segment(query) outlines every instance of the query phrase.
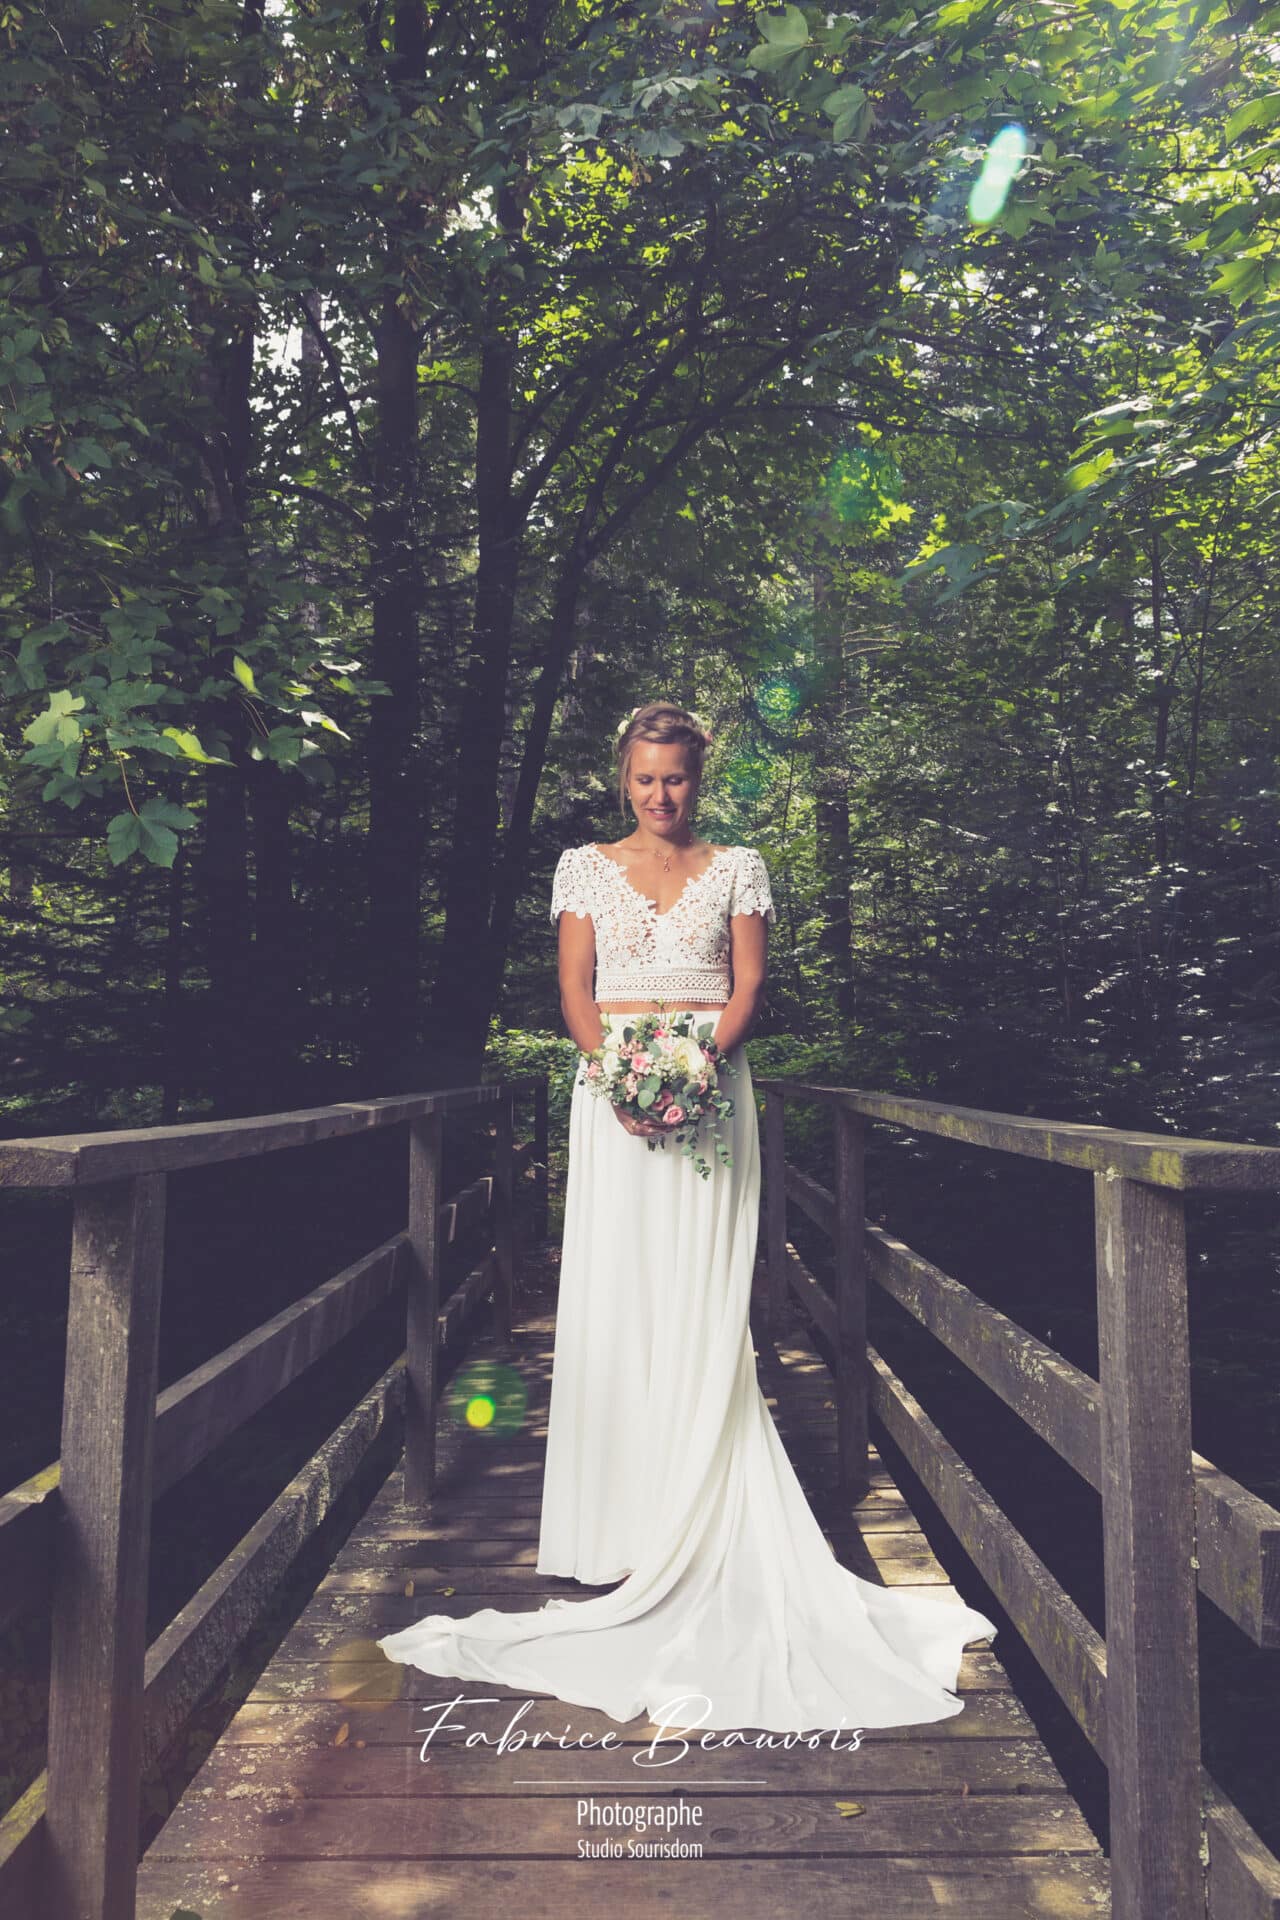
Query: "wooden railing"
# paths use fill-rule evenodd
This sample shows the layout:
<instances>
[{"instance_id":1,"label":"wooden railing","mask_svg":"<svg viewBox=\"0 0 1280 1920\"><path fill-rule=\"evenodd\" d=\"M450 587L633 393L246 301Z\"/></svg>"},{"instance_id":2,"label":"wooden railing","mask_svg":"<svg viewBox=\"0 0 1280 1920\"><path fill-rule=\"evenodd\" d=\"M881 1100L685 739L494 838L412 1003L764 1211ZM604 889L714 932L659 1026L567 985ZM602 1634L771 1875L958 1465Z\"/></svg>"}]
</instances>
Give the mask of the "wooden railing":
<instances>
[{"instance_id":1,"label":"wooden railing","mask_svg":"<svg viewBox=\"0 0 1280 1920\"><path fill-rule=\"evenodd\" d=\"M789 1293L829 1342L836 1385L837 1448L843 1489L854 1499L866 1490L869 1408L899 1446L1108 1769L1113 1915L1121 1920L1273 1920L1280 1914L1280 1864L1201 1765L1196 1604L1197 1586L1260 1647L1280 1647L1280 1513L1192 1451L1184 1194L1272 1190L1280 1185L1280 1149L1051 1122L881 1093L765 1078L765 1264L767 1321L778 1332ZM865 1131L872 1119L1087 1171L1093 1174L1100 1378L1095 1380L864 1216ZM896 1300L1102 1494L1106 1643L866 1337L868 1281ZM819 1102L835 1127L832 1191L786 1161L785 1102ZM833 1290L819 1284L788 1237L788 1200L831 1237Z\"/></svg>"},{"instance_id":2,"label":"wooden railing","mask_svg":"<svg viewBox=\"0 0 1280 1920\"><path fill-rule=\"evenodd\" d=\"M441 1351L455 1349L480 1301L492 1297L499 1334L510 1335L515 1260L520 1238L546 1232L547 1083L540 1077L251 1118L0 1143L0 1185L71 1189L74 1212L60 1459L0 1500L0 1627L42 1608L52 1614L47 1768L0 1823L0 1912L59 1920L134 1920L141 1776L178 1731L268 1605L274 1589L384 1434L404 1418L406 1495L424 1503L431 1495ZM408 1221L404 1230L157 1395L157 1361L167 1174L402 1124L409 1129ZM150 1647L145 1643L152 1502L350 1332L403 1281L407 1289L407 1347ZM494 1118L493 1170L445 1201L440 1183L445 1118L470 1113ZM474 1270L442 1301L442 1260L447 1243L489 1219L490 1247ZM533 1102L532 1138L515 1143L515 1099Z\"/></svg>"}]
</instances>

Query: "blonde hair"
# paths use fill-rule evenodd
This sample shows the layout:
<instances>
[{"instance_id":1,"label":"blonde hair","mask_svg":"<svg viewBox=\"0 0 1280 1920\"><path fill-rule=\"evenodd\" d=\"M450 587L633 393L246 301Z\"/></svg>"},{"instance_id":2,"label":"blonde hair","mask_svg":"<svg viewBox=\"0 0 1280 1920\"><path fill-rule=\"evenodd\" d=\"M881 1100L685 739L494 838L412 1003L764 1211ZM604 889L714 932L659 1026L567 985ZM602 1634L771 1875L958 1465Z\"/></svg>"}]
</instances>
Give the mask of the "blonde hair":
<instances>
[{"instance_id":1,"label":"blonde hair","mask_svg":"<svg viewBox=\"0 0 1280 1920\"><path fill-rule=\"evenodd\" d=\"M620 811L626 816L627 787L632 749L638 741L684 745L688 750L692 773L696 783L701 781L705 752L713 737L692 713L670 701L658 700L637 708L620 730L616 748L617 762L617 787Z\"/></svg>"}]
</instances>

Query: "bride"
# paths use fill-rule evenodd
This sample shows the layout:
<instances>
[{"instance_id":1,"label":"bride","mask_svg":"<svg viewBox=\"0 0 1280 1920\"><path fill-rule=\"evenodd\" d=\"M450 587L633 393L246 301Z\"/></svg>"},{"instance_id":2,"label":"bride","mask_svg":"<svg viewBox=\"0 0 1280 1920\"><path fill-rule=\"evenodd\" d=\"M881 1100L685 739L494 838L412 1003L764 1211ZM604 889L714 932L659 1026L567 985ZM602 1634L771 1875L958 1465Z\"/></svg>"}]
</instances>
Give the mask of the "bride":
<instances>
[{"instance_id":1,"label":"bride","mask_svg":"<svg viewBox=\"0 0 1280 1920\"><path fill-rule=\"evenodd\" d=\"M866 1582L837 1561L806 1499L758 1385L748 1314L758 1227L760 1164L756 1109L744 1046L764 995L767 927L775 918L765 863L754 848L712 845L695 836L693 818L709 736L687 710L661 700L635 710L617 742L619 804L634 809L635 830L617 843L565 848L553 878L551 917L558 922L561 1001L567 1029L582 1052L591 1052L632 1013L664 1005L705 1014L728 1061L733 1117L721 1123L731 1165L710 1154L709 1178L682 1152L647 1145L658 1123L633 1120L586 1089L581 1061L571 1100L567 1192L537 1569L610 1590L519 1612L486 1608L458 1620L434 1614L377 1641L390 1658L438 1674L498 1683L598 1709L621 1723L638 1717L699 1727L784 1732L891 1727L942 1720L963 1711L954 1688L963 1647L997 1632L983 1614L923 1593Z\"/></svg>"}]
</instances>

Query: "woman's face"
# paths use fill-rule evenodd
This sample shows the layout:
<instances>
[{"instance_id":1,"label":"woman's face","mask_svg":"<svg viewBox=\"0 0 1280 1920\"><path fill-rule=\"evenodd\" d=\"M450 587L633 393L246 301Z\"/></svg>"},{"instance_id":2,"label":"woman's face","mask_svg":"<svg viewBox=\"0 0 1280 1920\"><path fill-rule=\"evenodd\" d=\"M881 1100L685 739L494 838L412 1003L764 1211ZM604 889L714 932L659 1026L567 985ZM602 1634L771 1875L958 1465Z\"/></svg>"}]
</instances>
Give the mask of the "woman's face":
<instances>
[{"instance_id":1,"label":"woman's face","mask_svg":"<svg viewBox=\"0 0 1280 1920\"><path fill-rule=\"evenodd\" d=\"M631 750L628 772L628 793L638 821L665 838L683 839L697 797L697 782L691 767L691 750L682 743L664 744L640 739Z\"/></svg>"}]
</instances>

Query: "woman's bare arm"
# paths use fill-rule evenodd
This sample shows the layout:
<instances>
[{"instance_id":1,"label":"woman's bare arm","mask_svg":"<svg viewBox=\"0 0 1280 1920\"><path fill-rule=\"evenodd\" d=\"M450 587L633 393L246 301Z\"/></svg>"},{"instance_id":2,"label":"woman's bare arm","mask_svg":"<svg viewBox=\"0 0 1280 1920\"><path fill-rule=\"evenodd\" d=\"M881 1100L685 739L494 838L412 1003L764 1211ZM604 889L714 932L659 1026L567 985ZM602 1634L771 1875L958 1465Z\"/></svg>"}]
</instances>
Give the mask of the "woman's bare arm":
<instances>
[{"instance_id":1,"label":"woman's bare arm","mask_svg":"<svg viewBox=\"0 0 1280 1920\"><path fill-rule=\"evenodd\" d=\"M560 914L558 937L559 977L562 1013L570 1036L584 1053L593 1051L604 1040L606 1030L594 998L592 989L595 952L594 926L589 916L580 918L570 910ZM625 1113L615 1106L612 1110L624 1130L641 1137L661 1134L664 1130L660 1123Z\"/></svg>"},{"instance_id":2,"label":"woman's bare arm","mask_svg":"<svg viewBox=\"0 0 1280 1920\"><path fill-rule=\"evenodd\" d=\"M718 1016L715 1029L716 1044L727 1053L748 1036L756 1020L764 997L767 972L767 921L762 914L750 913L730 916L730 960L733 988L730 998Z\"/></svg>"},{"instance_id":3,"label":"woman's bare arm","mask_svg":"<svg viewBox=\"0 0 1280 1920\"><path fill-rule=\"evenodd\" d=\"M594 925L589 915L580 918L575 912L567 910L560 913L558 927L558 963L561 1007L568 1033L583 1053L591 1052L601 1044L605 1031L593 994L593 971L595 956Z\"/></svg>"}]
</instances>

